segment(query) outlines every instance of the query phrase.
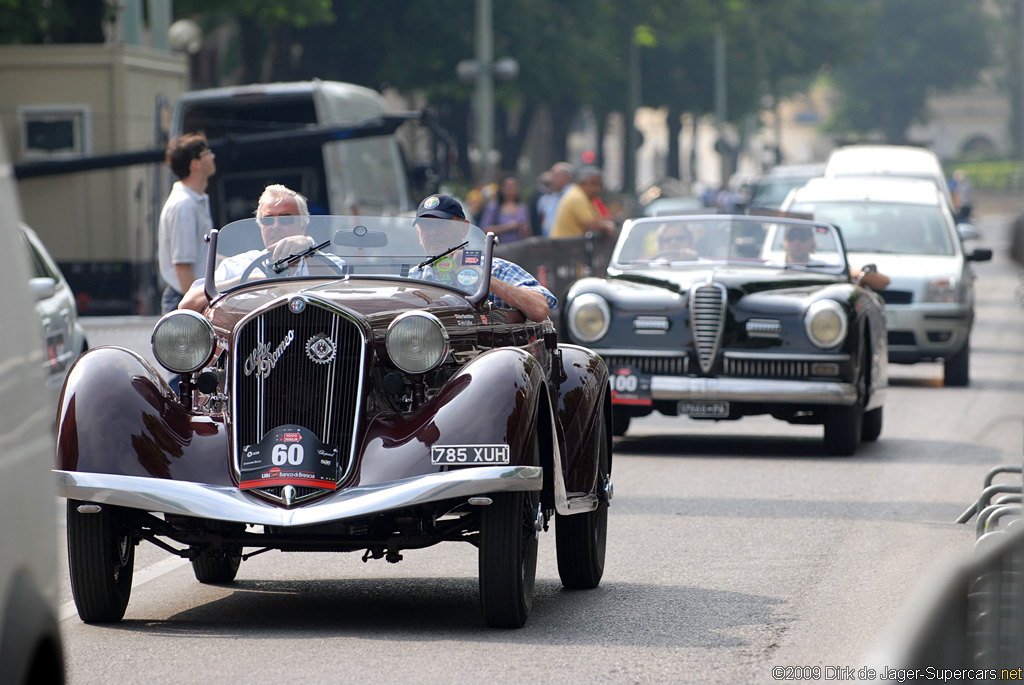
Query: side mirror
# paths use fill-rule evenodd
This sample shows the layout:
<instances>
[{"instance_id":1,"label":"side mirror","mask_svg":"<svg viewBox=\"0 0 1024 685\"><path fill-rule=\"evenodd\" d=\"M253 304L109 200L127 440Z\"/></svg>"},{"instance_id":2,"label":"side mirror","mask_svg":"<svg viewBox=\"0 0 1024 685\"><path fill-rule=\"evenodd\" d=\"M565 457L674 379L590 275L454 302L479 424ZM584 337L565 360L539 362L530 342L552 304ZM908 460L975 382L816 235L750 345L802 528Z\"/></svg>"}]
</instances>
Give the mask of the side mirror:
<instances>
[{"instance_id":1,"label":"side mirror","mask_svg":"<svg viewBox=\"0 0 1024 685\"><path fill-rule=\"evenodd\" d=\"M30 288L35 297L36 301L39 301L53 297L56 292L56 282L53 278L47 277L31 278L29 282Z\"/></svg>"},{"instance_id":2,"label":"side mirror","mask_svg":"<svg viewBox=\"0 0 1024 685\"><path fill-rule=\"evenodd\" d=\"M957 223L957 230L962 240L971 240L980 238L980 233L972 224L966 223Z\"/></svg>"},{"instance_id":3,"label":"side mirror","mask_svg":"<svg viewBox=\"0 0 1024 685\"><path fill-rule=\"evenodd\" d=\"M966 254L965 257L968 261L988 261L992 259L993 253L990 248L976 248L971 252Z\"/></svg>"}]
</instances>

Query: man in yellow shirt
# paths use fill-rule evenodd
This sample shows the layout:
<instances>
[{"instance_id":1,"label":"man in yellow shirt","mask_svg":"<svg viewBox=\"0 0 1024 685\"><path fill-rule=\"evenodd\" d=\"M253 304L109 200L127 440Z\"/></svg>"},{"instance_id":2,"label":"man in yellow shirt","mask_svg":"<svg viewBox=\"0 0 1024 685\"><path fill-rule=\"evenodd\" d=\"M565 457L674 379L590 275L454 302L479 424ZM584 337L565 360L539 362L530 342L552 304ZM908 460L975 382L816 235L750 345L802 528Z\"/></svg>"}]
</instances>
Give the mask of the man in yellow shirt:
<instances>
[{"instance_id":1,"label":"man in yellow shirt","mask_svg":"<svg viewBox=\"0 0 1024 685\"><path fill-rule=\"evenodd\" d=\"M578 174L577 182L571 185L558 204L550 236L552 238L569 238L583 235L588 231L605 234L609 238L614 238L616 228L612 221L601 217L591 199L600 195L603 185L602 171L596 167L584 167Z\"/></svg>"}]
</instances>

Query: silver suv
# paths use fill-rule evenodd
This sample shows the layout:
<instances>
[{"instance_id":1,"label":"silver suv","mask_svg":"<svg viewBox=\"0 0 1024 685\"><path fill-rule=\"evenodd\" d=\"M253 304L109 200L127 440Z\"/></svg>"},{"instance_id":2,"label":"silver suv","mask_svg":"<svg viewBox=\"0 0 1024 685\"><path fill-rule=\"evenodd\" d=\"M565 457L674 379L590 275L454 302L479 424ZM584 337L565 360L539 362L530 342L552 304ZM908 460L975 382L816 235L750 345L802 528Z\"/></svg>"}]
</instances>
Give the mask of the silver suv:
<instances>
[{"instance_id":1,"label":"silver suv","mask_svg":"<svg viewBox=\"0 0 1024 685\"><path fill-rule=\"evenodd\" d=\"M57 617L57 552L56 489L52 469L55 461L54 430L55 409L52 396L46 391L43 335L34 307L37 296L30 285L31 272L18 224L19 205L7 155L0 137L0 206L6 210L0 215L0 242L8 247L4 269L0 270L0 308L5 322L0 332L0 367L3 381L0 385L0 522L0 636L0 683L61 683L64 679L63 655Z\"/></svg>"},{"instance_id":2,"label":"silver suv","mask_svg":"<svg viewBox=\"0 0 1024 685\"><path fill-rule=\"evenodd\" d=\"M786 211L810 214L816 219L839 226L853 267L872 263L892 281L880 294L885 302L890 362L904 364L941 360L944 364L944 381L946 386L963 386L969 383L970 334L974 317L975 297L973 283L975 276L968 262L990 260L993 251L979 247L969 252L964 248L960 232L975 233L966 224L958 228L948 202L934 182L882 177L818 178L791 192L781 208Z\"/></svg>"}]
</instances>

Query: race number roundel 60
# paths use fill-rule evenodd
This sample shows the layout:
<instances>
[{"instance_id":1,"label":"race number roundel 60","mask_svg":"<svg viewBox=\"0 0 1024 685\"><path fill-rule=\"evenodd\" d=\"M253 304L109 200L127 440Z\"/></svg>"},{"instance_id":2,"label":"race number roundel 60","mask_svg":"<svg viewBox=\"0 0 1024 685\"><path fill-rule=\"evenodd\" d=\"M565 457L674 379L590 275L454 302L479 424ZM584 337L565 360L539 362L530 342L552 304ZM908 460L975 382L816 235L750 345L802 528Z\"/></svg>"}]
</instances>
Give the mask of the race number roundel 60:
<instances>
[{"instance_id":1,"label":"race number roundel 60","mask_svg":"<svg viewBox=\"0 0 1024 685\"><path fill-rule=\"evenodd\" d=\"M302 445L297 443L289 444L277 444L273 446L271 457L272 463L276 466L281 466L287 463L294 466L302 465L304 457L304 451Z\"/></svg>"}]
</instances>

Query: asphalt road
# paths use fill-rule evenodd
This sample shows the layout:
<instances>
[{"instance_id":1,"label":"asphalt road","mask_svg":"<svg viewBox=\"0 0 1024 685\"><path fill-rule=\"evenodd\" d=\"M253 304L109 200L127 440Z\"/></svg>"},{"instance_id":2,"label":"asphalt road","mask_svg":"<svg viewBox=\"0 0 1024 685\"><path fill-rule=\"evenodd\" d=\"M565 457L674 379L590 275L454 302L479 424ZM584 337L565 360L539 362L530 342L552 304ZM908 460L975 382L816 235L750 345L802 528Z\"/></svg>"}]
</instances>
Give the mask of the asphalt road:
<instances>
[{"instance_id":1,"label":"asphalt road","mask_svg":"<svg viewBox=\"0 0 1024 685\"><path fill-rule=\"evenodd\" d=\"M233 585L207 586L197 584L188 565L143 542L138 551L135 586L124 622L109 626L86 626L76 617L66 576L62 590L62 626L71 683L205 683L209 682L512 683L768 683L776 666L861 669L893 634L906 629L911 604L942 568L972 553L974 528L953 521L978 494L987 468L1000 463L1020 463L1024 441L1024 312L1012 300L1019 269L1005 258L1006 216L994 216L977 222L998 258L977 268L979 302L972 354L972 382L967 388L943 388L941 365L893 366L882 437L848 459L824 456L820 427L797 427L761 417L719 424L653 417L635 421L626 437L616 440L607 566L602 587L592 591L563 591L557 577L553 533L542 534L535 606L527 627L516 631L487 630L477 610L476 549L453 543L406 553L402 563L361 562L357 554L269 553L245 561Z\"/></svg>"}]
</instances>

